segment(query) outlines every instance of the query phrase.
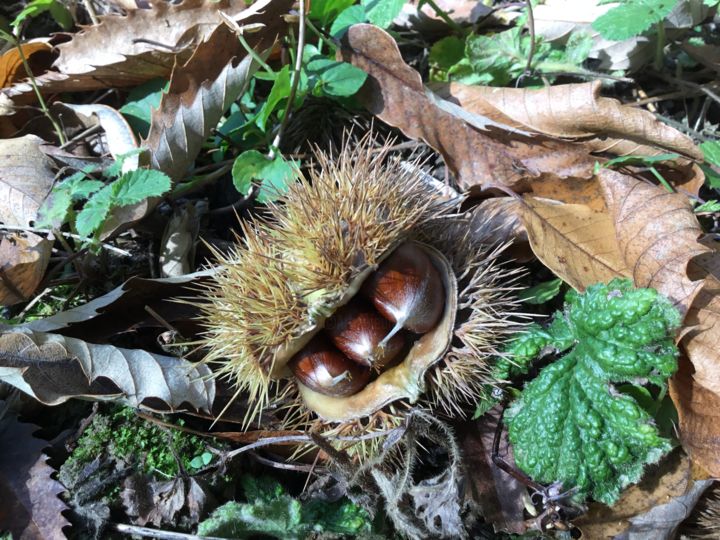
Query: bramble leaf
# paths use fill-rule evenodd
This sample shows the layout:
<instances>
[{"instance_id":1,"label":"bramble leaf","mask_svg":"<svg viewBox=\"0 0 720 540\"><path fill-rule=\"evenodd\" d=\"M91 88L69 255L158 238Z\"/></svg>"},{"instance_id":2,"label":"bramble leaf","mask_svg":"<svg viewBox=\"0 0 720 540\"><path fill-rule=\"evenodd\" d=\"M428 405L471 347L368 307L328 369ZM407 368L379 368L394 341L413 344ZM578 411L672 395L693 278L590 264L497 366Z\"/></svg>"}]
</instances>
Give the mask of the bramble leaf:
<instances>
[{"instance_id":1,"label":"bramble leaf","mask_svg":"<svg viewBox=\"0 0 720 540\"><path fill-rule=\"evenodd\" d=\"M562 482L565 488L578 487L578 496L590 496L609 505L614 503L624 487L639 480L645 464L654 463L672 447L671 442L660 436L651 416L629 395L623 393L612 383L654 384L664 391L667 380L677 369L677 350L673 341L674 330L680 325L680 315L668 300L652 289L634 289L630 281L617 279L607 284L592 285L583 295L572 291L567 295L565 311L557 313L547 330L535 325L511 344L509 354L520 369L548 347L567 354L546 367L525 388L506 413L509 434L517 465L535 480L542 483Z\"/></svg>"},{"instance_id":2,"label":"bramble leaf","mask_svg":"<svg viewBox=\"0 0 720 540\"><path fill-rule=\"evenodd\" d=\"M634 37L648 30L652 25L662 21L673 9L679 0L627 0L620 5L608 11L593 22L592 27L596 30L606 39L620 41Z\"/></svg>"}]
</instances>

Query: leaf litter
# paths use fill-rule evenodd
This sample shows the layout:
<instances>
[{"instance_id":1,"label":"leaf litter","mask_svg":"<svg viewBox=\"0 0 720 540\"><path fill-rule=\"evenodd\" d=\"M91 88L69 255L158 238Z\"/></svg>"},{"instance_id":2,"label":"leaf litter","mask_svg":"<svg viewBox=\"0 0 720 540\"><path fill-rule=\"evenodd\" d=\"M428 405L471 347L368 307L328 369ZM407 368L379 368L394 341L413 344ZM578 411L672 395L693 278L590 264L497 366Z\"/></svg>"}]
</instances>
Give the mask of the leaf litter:
<instances>
[{"instance_id":1,"label":"leaf litter","mask_svg":"<svg viewBox=\"0 0 720 540\"><path fill-rule=\"evenodd\" d=\"M606 96L600 81L536 86L533 81L557 82L548 62L561 61L572 77L588 67L642 74L665 30L674 39L705 21L708 11L688 2L634 1L610 9L591 1L584 16L574 6L565 21L556 18L557 1L536 7L537 58L509 58L529 53L526 15L513 8L478 9L466 2L425 3L419 12L401 2L313 2L307 19L311 32L299 73L291 69L301 45L296 34L300 6L291 2L182 1L145 4L124 2L63 39L25 41L20 45L36 70L31 81L14 47L0 56L0 110L5 118L0 146L6 159L0 169L0 219L5 227L1 242L0 302L21 318L49 293L58 274L102 285L94 301L44 319L6 325L0 338L1 379L50 406L75 398L114 402L157 411L193 411L193 433L213 434L204 419L224 423L216 434L238 446L279 442L267 452L248 451L252 463L307 472L309 465L275 450L303 433L284 429L270 413L252 430L241 433L233 423L250 404L211 377L213 365L197 364L193 340L202 332L192 306L167 300L198 295L198 285L216 270L192 273L234 240L228 232L293 182L290 163L309 167L308 155L282 156L277 146L297 109L320 95L359 118L359 105L376 118L376 132L402 134L398 149L424 152L435 182L460 189L474 218L466 220L471 233L489 243L514 242L508 253L539 270L545 283L557 278L578 291L618 277L630 277L636 287L652 287L670 299L683 315L678 373L668 382L682 448L648 471L644 482L627 490L616 505L591 508L576 524L590 537L672 538L710 482L703 477L720 475L718 409L720 364L715 348L719 268L715 244L705 236L712 211L696 213L699 197L712 197L712 141L699 148L695 130L663 122L651 97L636 96L637 107ZM459 418L439 421L418 410L392 434L376 458L361 465L323 439L309 437L324 453L318 465L335 480L334 497L348 496L341 531L361 507L372 514L382 509L389 524L410 538L459 537L496 530L521 534L541 523L533 491L493 463L493 416L466 423ZM76 482L69 482L76 512L84 491L124 478L121 498L133 525L193 529L218 502L194 473L165 478L113 469L98 461ZM119 92L159 80L170 84L149 101L134 101L136 113L150 122L144 140L121 115L122 100L92 105L82 92L109 89ZM287 514L299 536L308 530L293 486L292 493L256 494L226 515L233 527L248 527L246 516L274 508ZM444 32L443 48L430 46L430 83L400 35L385 31L396 23L438 42L430 28ZM154 269L121 285L108 275L107 249L123 252L123 266L149 245ZM692 36L681 47L690 58L712 72L712 45ZM52 479L44 496L58 512L48 529L59 539L66 524ZM87 516L98 535L112 519L107 504L95 501ZM20 108L40 95L53 102L38 122L26 123L32 112ZM269 534L281 534L274 523L251 522ZM702 95L702 87L680 82L689 95ZM37 457L39 444L24 434L21 438ZM147 188L123 198L133 181ZM484 30L489 22L507 27L491 35ZM565 53L555 40L573 33ZM502 437L503 453L512 463L511 445ZM43 459L37 477L51 478ZM52 66L46 57L52 43L57 54ZM475 36L462 32L468 23L477 24ZM709 117L715 105L706 100L702 114ZM551 310L539 302L533 309L546 316ZM63 105L53 95L71 91ZM229 401L232 407L225 418L218 414ZM427 465L438 474L415 474ZM483 81L508 87L468 85ZM579 34L590 29L598 33L586 39ZM509 57L492 56L502 46ZM494 61L510 66L500 74ZM76 184L63 184L74 171Z\"/></svg>"}]
</instances>

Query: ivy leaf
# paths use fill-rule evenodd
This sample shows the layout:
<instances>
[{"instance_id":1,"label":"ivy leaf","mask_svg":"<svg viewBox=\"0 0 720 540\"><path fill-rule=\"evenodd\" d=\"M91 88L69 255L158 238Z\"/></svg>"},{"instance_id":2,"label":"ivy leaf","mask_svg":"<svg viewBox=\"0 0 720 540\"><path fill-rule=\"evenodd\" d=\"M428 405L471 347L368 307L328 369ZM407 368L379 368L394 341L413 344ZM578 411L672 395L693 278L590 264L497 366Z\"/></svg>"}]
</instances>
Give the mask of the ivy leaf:
<instances>
[{"instance_id":1,"label":"ivy leaf","mask_svg":"<svg viewBox=\"0 0 720 540\"><path fill-rule=\"evenodd\" d=\"M645 464L657 462L672 446L670 441L660 436L651 416L629 395L621 393L613 384L650 382L664 390L667 378L675 372L677 351L672 337L680 322L680 315L668 300L652 289L634 289L630 281L617 279L607 284L592 285L583 295L572 291L567 295L564 312L556 314L548 329L535 326L512 344L509 356L521 366L550 347L567 354L546 367L523 390L506 414L509 436L518 466L539 483L562 482L564 488L578 488L578 497L589 496L611 506L624 487L639 480Z\"/></svg>"},{"instance_id":2,"label":"ivy leaf","mask_svg":"<svg viewBox=\"0 0 720 540\"><path fill-rule=\"evenodd\" d=\"M645 32L653 25L661 21L672 12L679 0L628 0L620 5L608 11L593 22L592 27L596 30L606 39L619 41L631 38Z\"/></svg>"},{"instance_id":3,"label":"ivy leaf","mask_svg":"<svg viewBox=\"0 0 720 540\"><path fill-rule=\"evenodd\" d=\"M249 150L239 155L233 164L232 175L235 188L245 196L249 193L254 181L260 181L260 187L257 198L258 201L264 203L276 200L286 191L288 186L296 180L297 174L294 162L288 162L278 154L271 160L256 150Z\"/></svg>"}]
</instances>

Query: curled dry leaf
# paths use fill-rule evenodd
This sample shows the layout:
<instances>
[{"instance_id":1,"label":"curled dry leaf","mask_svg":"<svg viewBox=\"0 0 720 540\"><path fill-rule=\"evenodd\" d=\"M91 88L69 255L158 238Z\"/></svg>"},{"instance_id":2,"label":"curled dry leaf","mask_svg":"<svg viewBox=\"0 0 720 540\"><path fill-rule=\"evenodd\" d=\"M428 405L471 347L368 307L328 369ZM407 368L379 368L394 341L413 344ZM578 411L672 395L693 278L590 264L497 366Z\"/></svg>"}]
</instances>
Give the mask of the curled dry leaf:
<instances>
[{"instance_id":1,"label":"curled dry leaf","mask_svg":"<svg viewBox=\"0 0 720 540\"><path fill-rule=\"evenodd\" d=\"M0 140L0 154L2 158L0 165L0 222L8 226L27 227L37 216L38 210L52 188L54 177L51 160L40 150L41 139L33 135L27 135L21 138ZM0 258L2 262L0 286L0 305L9 305L27 300L36 289L42 278L48 265L52 242L31 233L9 235L3 232L3 237L0 241Z\"/></svg>"},{"instance_id":2,"label":"curled dry leaf","mask_svg":"<svg viewBox=\"0 0 720 540\"><path fill-rule=\"evenodd\" d=\"M141 407L153 410L176 411L187 405L197 410L210 411L214 398L214 381L209 379L210 371L206 365L194 365L182 359L152 354L142 350L120 348L109 345L97 345L55 334L13 331L0 334L0 380L12 385L47 405L57 405L71 398L120 402L135 408ZM166 406L159 406L158 401L163 402Z\"/></svg>"},{"instance_id":3,"label":"curled dry leaf","mask_svg":"<svg viewBox=\"0 0 720 540\"><path fill-rule=\"evenodd\" d=\"M68 42L58 46L60 55L54 65L55 71L37 75L36 80L43 92L81 91L112 87L132 87L157 77L167 78L176 62L183 63L189 58L197 45L222 23L220 11L227 13L231 18L237 17L247 6L242 0L185 0L180 4L169 2L152 2L152 9L139 9L129 10L126 15L113 15L101 16L99 24L86 27ZM5 93L11 98L32 92L32 87L25 82L9 88Z\"/></svg>"},{"instance_id":4,"label":"curled dry leaf","mask_svg":"<svg viewBox=\"0 0 720 540\"><path fill-rule=\"evenodd\" d=\"M11 533L13 538L24 539L57 540L66 538L61 529L71 524L61 514L69 508L57 497L64 491L64 486L52 478L54 471L46 462L48 458L41 452L49 443L31 436L39 428L30 424L21 423L8 413L0 423L0 447L2 451L0 462L0 497L3 503L0 509L0 530Z\"/></svg>"},{"instance_id":5,"label":"curled dry leaf","mask_svg":"<svg viewBox=\"0 0 720 540\"><path fill-rule=\"evenodd\" d=\"M27 74L25 70L17 47L12 47L0 56L0 88L5 88L23 79L27 78ZM52 47L49 43L47 38L29 40L21 45L22 51L34 73L37 66L35 61L37 57L43 56L42 52L47 54L43 55L49 58Z\"/></svg>"},{"instance_id":6,"label":"curled dry leaf","mask_svg":"<svg viewBox=\"0 0 720 540\"><path fill-rule=\"evenodd\" d=\"M370 76L358 96L370 111L386 122L401 129L408 137L423 140L443 155L447 165L457 176L457 183L462 189L499 184L518 190L525 189L527 179L552 171L559 176L590 177L595 161L569 143L539 136L529 137L516 132L510 137L513 128L479 130L476 126L489 126L498 124L487 119L473 120L472 115L434 96L424 88L420 75L405 63L393 38L381 29L367 24L357 24L350 27L340 53L343 59L366 71Z\"/></svg>"},{"instance_id":7,"label":"curled dry leaf","mask_svg":"<svg viewBox=\"0 0 720 540\"><path fill-rule=\"evenodd\" d=\"M526 196L519 210L533 251L544 264L565 281L578 290L584 290L588 285L599 282L608 282L611 278L629 275L615 239L615 229L611 218L607 213L597 212L586 206L574 204L564 204Z\"/></svg>"},{"instance_id":8,"label":"curled dry leaf","mask_svg":"<svg viewBox=\"0 0 720 540\"><path fill-rule=\"evenodd\" d=\"M667 152L675 152L700 160L704 159L702 153L689 137L655 118L650 112L621 104L618 100L600 96L601 85L600 81L586 83L551 86L539 89L511 88L497 88L481 86L470 86L459 83L445 83L431 87L443 98L451 100L471 112L482 115L514 127L562 138L579 139L589 151L607 152L618 155L655 155Z\"/></svg>"}]
</instances>

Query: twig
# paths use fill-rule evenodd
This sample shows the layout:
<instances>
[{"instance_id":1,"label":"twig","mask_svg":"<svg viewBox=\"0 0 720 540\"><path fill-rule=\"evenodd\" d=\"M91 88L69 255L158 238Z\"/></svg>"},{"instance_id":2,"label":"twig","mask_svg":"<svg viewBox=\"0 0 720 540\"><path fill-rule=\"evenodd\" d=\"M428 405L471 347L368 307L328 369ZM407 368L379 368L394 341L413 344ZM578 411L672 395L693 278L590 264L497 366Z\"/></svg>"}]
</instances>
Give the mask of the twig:
<instances>
[{"instance_id":1,"label":"twig","mask_svg":"<svg viewBox=\"0 0 720 540\"><path fill-rule=\"evenodd\" d=\"M462 27L455 21L449 17L448 13L437 5L437 3L433 0L424 0L420 4L424 3L428 4L443 21L451 28L457 33L462 35L464 31Z\"/></svg>"},{"instance_id":2,"label":"twig","mask_svg":"<svg viewBox=\"0 0 720 540\"><path fill-rule=\"evenodd\" d=\"M119 523L111 524L116 531L124 534L133 535L149 538L154 538L164 540L225 540L220 537L201 536L193 534L189 534L155 529Z\"/></svg>"},{"instance_id":3,"label":"twig","mask_svg":"<svg viewBox=\"0 0 720 540\"><path fill-rule=\"evenodd\" d=\"M4 225L0 225L0 230L30 232L41 234L58 234L78 240L85 241L88 239L79 235L55 230L45 229L30 227L14 226ZM128 257L132 255L130 252L105 243L99 243L102 247L119 255Z\"/></svg>"},{"instance_id":4,"label":"twig","mask_svg":"<svg viewBox=\"0 0 720 540\"><path fill-rule=\"evenodd\" d=\"M530 49L528 54L527 63L525 69L524 74L529 75L532 70L532 61L535 53L536 47L535 31L534 16L532 4L532 0L526 0L527 9L528 13L528 27L530 34Z\"/></svg>"},{"instance_id":5,"label":"twig","mask_svg":"<svg viewBox=\"0 0 720 540\"><path fill-rule=\"evenodd\" d=\"M284 463L269 459L262 456L253 451L249 453L253 459L262 464L274 468L284 470L289 470L297 472L313 472L316 467L314 465Z\"/></svg>"},{"instance_id":6,"label":"twig","mask_svg":"<svg viewBox=\"0 0 720 540\"><path fill-rule=\"evenodd\" d=\"M283 117L277 133L270 147L268 155L268 159L274 159L277 147L278 148L287 125L299 83L301 73L303 54L305 39L306 22L305 17L305 0L299 0L299 23L297 47L295 62L291 87L287 104L283 113Z\"/></svg>"},{"instance_id":7,"label":"twig","mask_svg":"<svg viewBox=\"0 0 720 540\"><path fill-rule=\"evenodd\" d=\"M91 1L92 0L83 0L83 3L86 10L94 26L99 24L99 20L96 13Z\"/></svg>"}]
</instances>

